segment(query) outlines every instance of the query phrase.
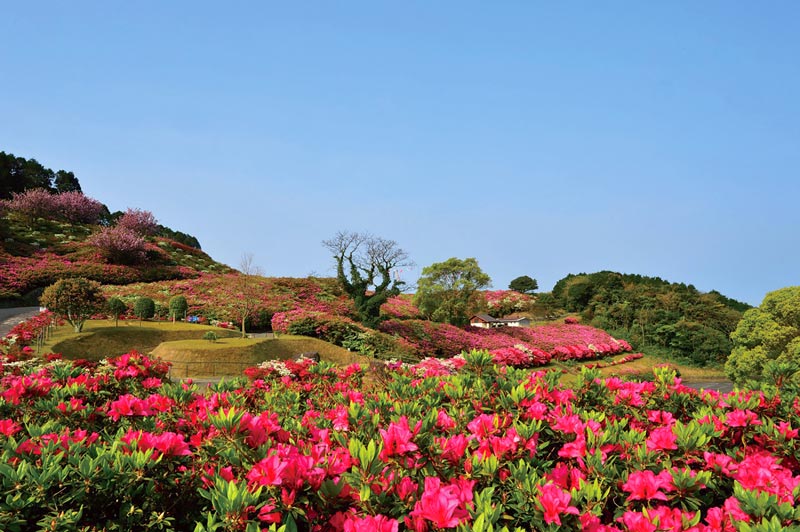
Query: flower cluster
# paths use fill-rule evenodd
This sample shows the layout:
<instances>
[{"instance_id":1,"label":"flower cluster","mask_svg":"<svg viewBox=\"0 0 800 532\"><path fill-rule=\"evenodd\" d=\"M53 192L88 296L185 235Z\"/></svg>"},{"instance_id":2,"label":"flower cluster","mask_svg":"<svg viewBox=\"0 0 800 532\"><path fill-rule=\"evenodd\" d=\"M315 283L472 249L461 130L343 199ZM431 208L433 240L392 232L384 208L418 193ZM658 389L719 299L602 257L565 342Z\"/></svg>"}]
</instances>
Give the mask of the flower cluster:
<instances>
[{"instance_id":1,"label":"flower cluster","mask_svg":"<svg viewBox=\"0 0 800 532\"><path fill-rule=\"evenodd\" d=\"M512 290L480 291L478 296L483 299L483 305L491 316L498 317L503 317L515 313L528 311L535 301L535 297Z\"/></svg>"},{"instance_id":2,"label":"flower cluster","mask_svg":"<svg viewBox=\"0 0 800 532\"><path fill-rule=\"evenodd\" d=\"M732 532L739 529L797 528L800 485L800 399L792 392L698 392L683 386L671 371L657 368L654 382L629 382L585 370L573 390L558 384L558 374L496 366L487 352L472 352L461 357L459 372L435 371L432 359L428 371L398 365L374 388L359 366L337 368L307 361L265 365L253 371L252 380L237 379L207 389L166 380L164 365L135 353L94 366L58 360L25 365L0 365L0 451L9 467L0 468L0 524L7 529L30 529L51 521L75 529L245 530L284 527L318 532L484 530L543 530Z\"/></svg>"},{"instance_id":3,"label":"flower cluster","mask_svg":"<svg viewBox=\"0 0 800 532\"><path fill-rule=\"evenodd\" d=\"M603 331L589 326L577 325L552 324L529 327L510 327L487 329L474 327L464 328L422 320L388 320L381 324L380 331L405 339L413 345L420 356L450 357L462 352L477 349L489 350L496 356L498 361L525 367L546 364L552 358L563 360L596 358L628 351L632 348L625 341L615 339Z\"/></svg>"}]
</instances>

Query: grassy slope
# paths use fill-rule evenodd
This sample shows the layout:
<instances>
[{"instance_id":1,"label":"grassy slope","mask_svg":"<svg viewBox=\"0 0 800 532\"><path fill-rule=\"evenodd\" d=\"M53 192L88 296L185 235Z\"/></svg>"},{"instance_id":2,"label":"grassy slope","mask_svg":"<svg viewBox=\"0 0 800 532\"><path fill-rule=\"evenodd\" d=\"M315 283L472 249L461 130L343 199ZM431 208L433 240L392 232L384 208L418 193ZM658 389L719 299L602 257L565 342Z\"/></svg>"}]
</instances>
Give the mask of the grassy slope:
<instances>
[{"instance_id":1,"label":"grassy slope","mask_svg":"<svg viewBox=\"0 0 800 532\"><path fill-rule=\"evenodd\" d=\"M226 338L212 343L204 340L189 340L164 342L154 350L153 354L172 363L171 376L178 378L191 377L239 376L245 368L254 366L268 360L286 360L305 352L318 352L322 360L343 365L354 363L369 364L369 359L323 341L307 337L282 335L278 338L256 339Z\"/></svg>"},{"instance_id":2,"label":"grassy slope","mask_svg":"<svg viewBox=\"0 0 800 532\"><path fill-rule=\"evenodd\" d=\"M236 336L238 332L206 326L182 323L160 322L144 322L140 325L139 321L122 321L116 328L113 321L99 320L91 320L86 322L83 333L74 333L69 325L57 328L55 333L44 346L42 352L50 352L61 353L65 358L97 360L110 356L117 356L134 350L144 353L150 353L160 344L167 341L200 338L207 330L213 330L220 336Z\"/></svg>"}]
</instances>

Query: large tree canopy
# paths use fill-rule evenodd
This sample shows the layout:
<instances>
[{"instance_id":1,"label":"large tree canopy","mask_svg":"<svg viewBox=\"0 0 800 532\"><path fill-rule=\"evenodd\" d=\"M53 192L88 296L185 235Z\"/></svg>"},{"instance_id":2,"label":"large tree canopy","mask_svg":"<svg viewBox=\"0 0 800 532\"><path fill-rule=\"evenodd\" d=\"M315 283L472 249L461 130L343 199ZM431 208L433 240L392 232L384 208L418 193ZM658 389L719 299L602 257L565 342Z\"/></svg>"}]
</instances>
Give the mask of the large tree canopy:
<instances>
[{"instance_id":1,"label":"large tree canopy","mask_svg":"<svg viewBox=\"0 0 800 532\"><path fill-rule=\"evenodd\" d=\"M399 294L404 283L396 275L396 269L408 266L412 264L406 251L400 248L396 242L366 233L340 231L333 238L323 241L323 245L331 252L336 263L337 277L345 292L354 302L360 321L368 327L376 327L380 319L380 307L388 298Z\"/></svg>"},{"instance_id":2,"label":"large tree canopy","mask_svg":"<svg viewBox=\"0 0 800 532\"><path fill-rule=\"evenodd\" d=\"M800 285L781 289L768 293L759 307L746 311L738 325L731 335L734 347L725 366L726 374L737 383L742 383L748 380L765 380L778 378L778 374L787 377L800 378L800 301Z\"/></svg>"},{"instance_id":3,"label":"large tree canopy","mask_svg":"<svg viewBox=\"0 0 800 532\"><path fill-rule=\"evenodd\" d=\"M106 303L99 283L83 278L69 278L60 280L45 289L40 300L41 304L53 312L62 316L73 326L75 332L80 333L86 320L96 313L102 311Z\"/></svg>"},{"instance_id":4,"label":"large tree canopy","mask_svg":"<svg viewBox=\"0 0 800 532\"><path fill-rule=\"evenodd\" d=\"M538 284L537 280L530 277L531 276L524 275L516 278L511 281L509 285L509 289L522 293L531 294L538 289Z\"/></svg>"},{"instance_id":5,"label":"large tree canopy","mask_svg":"<svg viewBox=\"0 0 800 532\"><path fill-rule=\"evenodd\" d=\"M423 269L414 301L418 308L430 319L455 325L465 325L469 318L469 314L472 310L471 300L476 291L491 286L491 278L481 270L475 258L460 259L456 258L451 258L443 262L433 264Z\"/></svg>"}]
</instances>

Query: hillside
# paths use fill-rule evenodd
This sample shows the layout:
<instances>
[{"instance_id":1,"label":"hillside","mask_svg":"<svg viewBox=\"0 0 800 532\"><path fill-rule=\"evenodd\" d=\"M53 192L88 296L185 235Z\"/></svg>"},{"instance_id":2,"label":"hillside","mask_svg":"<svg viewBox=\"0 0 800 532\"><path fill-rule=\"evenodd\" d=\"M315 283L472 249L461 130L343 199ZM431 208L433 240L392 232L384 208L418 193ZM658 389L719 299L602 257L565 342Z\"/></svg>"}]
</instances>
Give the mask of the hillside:
<instances>
[{"instance_id":1,"label":"hillside","mask_svg":"<svg viewBox=\"0 0 800 532\"><path fill-rule=\"evenodd\" d=\"M82 276L107 284L117 284L191 278L207 272L229 272L230 268L215 261L204 252L166 237L156 235L145 238L144 260L134 264L115 264L104 257L88 240L106 227L100 224L74 222L44 217L28 217L12 211L0 216L0 301L5 300L7 304L23 301L35 302L41 289L62 277L73 276Z\"/></svg>"},{"instance_id":2,"label":"hillside","mask_svg":"<svg viewBox=\"0 0 800 532\"><path fill-rule=\"evenodd\" d=\"M552 302L571 312L579 312L584 321L627 340L639 349L651 348L670 356L685 359L697 364L717 364L725 361L732 348L730 335L749 305L724 296L716 291L702 293L690 284L674 283L655 277L606 271L587 274L570 274L556 283L552 292Z\"/></svg>"}]
</instances>

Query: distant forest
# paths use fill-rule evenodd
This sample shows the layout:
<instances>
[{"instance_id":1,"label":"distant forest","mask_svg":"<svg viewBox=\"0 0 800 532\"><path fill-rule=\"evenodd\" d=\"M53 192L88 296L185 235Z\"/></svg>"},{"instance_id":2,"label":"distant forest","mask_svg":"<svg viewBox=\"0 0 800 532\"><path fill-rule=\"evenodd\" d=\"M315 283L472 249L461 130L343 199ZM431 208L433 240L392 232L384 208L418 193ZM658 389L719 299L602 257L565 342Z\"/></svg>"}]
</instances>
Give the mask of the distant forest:
<instances>
[{"instance_id":1,"label":"distant forest","mask_svg":"<svg viewBox=\"0 0 800 532\"><path fill-rule=\"evenodd\" d=\"M580 313L585 321L626 339L638 349L646 347L660 349L671 355L700 365L724 362L732 349L730 334L750 305L727 297L716 291L702 293L690 284L672 283L657 277L604 271L595 273L570 274L556 283L552 292L554 302L569 311Z\"/></svg>"},{"instance_id":2,"label":"distant forest","mask_svg":"<svg viewBox=\"0 0 800 532\"><path fill-rule=\"evenodd\" d=\"M80 182L73 172L62 170L55 171L42 165L35 159L26 159L0 150L0 200L10 200L14 194L21 193L27 190L41 188L55 194L67 192L82 192ZM201 244L196 237L159 224L158 235L201 250ZM111 213L107 208L103 220L104 224L111 224L124 213L118 211Z\"/></svg>"}]
</instances>

